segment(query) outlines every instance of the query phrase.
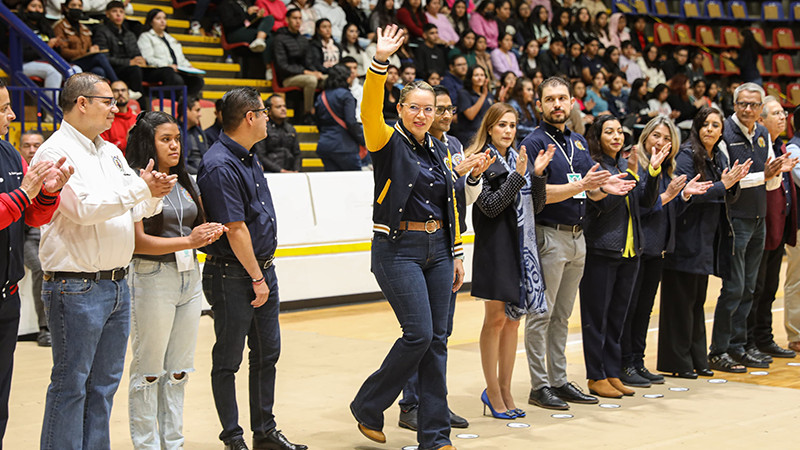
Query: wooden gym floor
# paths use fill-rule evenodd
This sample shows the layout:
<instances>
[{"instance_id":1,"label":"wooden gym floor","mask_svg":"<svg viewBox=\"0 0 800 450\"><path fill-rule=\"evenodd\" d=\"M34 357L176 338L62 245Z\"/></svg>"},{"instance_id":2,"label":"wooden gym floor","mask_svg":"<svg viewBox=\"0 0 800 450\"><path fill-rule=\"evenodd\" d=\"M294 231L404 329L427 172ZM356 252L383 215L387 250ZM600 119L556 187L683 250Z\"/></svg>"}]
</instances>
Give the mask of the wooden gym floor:
<instances>
[{"instance_id":1,"label":"wooden gym floor","mask_svg":"<svg viewBox=\"0 0 800 450\"><path fill-rule=\"evenodd\" d=\"M518 407L528 410L528 417L514 421L531 426L526 428L508 428L509 422L483 416L479 396L484 386L477 343L483 317L483 304L462 293L457 303L454 332L451 338L448 373L450 407L471 422L468 430L454 430L451 436L458 449L605 448L666 448L678 445L691 448L784 448L795 442L800 410L800 367L787 363L800 363L800 359L777 359L765 376L719 374L714 378L728 382L714 385L706 379L688 380L668 378L665 385L637 390L635 397L602 401L620 408L601 408L596 405L575 405L568 411L572 418L553 418L553 412L527 405L529 381L524 350L520 342L513 382ZM376 368L401 331L387 303L373 303L285 313L281 317L283 347L278 369L276 414L279 428L293 441L306 444L313 449L398 449L415 444L415 433L397 427L398 407L391 407L386 413L387 445L374 444L361 436L347 407L362 381ZM8 426L4 447L12 450L37 448L50 369L50 352L31 342L20 342L17 348ZM185 449L220 449L219 426L210 389L210 354L214 339L211 319L202 317L195 361L196 372L190 375L185 404ZM128 428L127 371L115 399L111 427L113 449L132 449ZM576 301L567 349L569 378L585 388L579 314ZM237 383L242 427L248 431L246 357ZM659 305L652 316L646 364L654 370ZM785 345L781 296L775 303L774 322L777 343ZM706 309L709 336L714 303L719 290L719 280L711 279ZM455 437L459 432L478 435L471 439ZM663 394L662 398L644 398L642 394Z\"/></svg>"}]
</instances>

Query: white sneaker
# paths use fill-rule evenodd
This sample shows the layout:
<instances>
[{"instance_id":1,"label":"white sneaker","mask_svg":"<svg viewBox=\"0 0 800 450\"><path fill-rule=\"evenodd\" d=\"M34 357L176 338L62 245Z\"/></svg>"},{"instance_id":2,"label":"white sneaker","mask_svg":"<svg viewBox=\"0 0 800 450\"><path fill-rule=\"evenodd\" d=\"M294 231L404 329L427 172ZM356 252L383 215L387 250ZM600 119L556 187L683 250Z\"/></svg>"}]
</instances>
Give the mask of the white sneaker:
<instances>
[{"instance_id":1,"label":"white sneaker","mask_svg":"<svg viewBox=\"0 0 800 450\"><path fill-rule=\"evenodd\" d=\"M202 29L200 23L195 21L196 22L192 22L189 30L188 33L189 34L193 36L202 36Z\"/></svg>"},{"instance_id":2,"label":"white sneaker","mask_svg":"<svg viewBox=\"0 0 800 450\"><path fill-rule=\"evenodd\" d=\"M270 67L267 67L265 74L265 79L269 81L270 81L273 79L273 75L272 71Z\"/></svg>"},{"instance_id":3,"label":"white sneaker","mask_svg":"<svg viewBox=\"0 0 800 450\"><path fill-rule=\"evenodd\" d=\"M219 23L215 23L212 28L211 35L215 37L221 37L222 33L222 28L220 24Z\"/></svg>"},{"instance_id":4,"label":"white sneaker","mask_svg":"<svg viewBox=\"0 0 800 450\"><path fill-rule=\"evenodd\" d=\"M131 90L129 90L129 99L132 100L137 100L141 98L142 97L142 93L137 91Z\"/></svg>"},{"instance_id":5,"label":"white sneaker","mask_svg":"<svg viewBox=\"0 0 800 450\"><path fill-rule=\"evenodd\" d=\"M259 53L263 52L266 48L266 44L264 40L265 39L263 39L258 38L251 42L252 43L248 46L250 50L255 53Z\"/></svg>"}]
</instances>

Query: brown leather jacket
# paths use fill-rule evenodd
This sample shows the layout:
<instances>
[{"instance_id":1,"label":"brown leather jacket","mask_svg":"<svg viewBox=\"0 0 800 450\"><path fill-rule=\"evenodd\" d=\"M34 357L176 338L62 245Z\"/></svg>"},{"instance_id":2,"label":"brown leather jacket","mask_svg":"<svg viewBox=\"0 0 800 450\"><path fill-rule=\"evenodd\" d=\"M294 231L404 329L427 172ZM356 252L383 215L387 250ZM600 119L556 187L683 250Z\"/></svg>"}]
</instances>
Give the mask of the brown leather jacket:
<instances>
[{"instance_id":1,"label":"brown leather jacket","mask_svg":"<svg viewBox=\"0 0 800 450\"><path fill-rule=\"evenodd\" d=\"M89 49L92 45L92 33L85 25L79 24L80 28L77 30L65 19L60 19L53 27L53 31L57 37L61 40L61 44L59 48L61 54L66 60L71 61L76 59L89 53Z\"/></svg>"}]
</instances>

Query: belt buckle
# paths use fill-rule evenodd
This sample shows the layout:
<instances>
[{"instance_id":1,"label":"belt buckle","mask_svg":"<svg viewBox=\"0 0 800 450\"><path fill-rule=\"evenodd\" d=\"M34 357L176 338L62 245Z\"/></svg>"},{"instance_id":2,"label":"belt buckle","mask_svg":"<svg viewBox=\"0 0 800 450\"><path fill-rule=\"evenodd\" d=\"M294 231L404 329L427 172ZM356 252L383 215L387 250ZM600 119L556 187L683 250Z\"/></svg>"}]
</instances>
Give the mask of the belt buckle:
<instances>
[{"instance_id":1,"label":"belt buckle","mask_svg":"<svg viewBox=\"0 0 800 450\"><path fill-rule=\"evenodd\" d=\"M274 260L274 255L266 260L265 261L262 267L262 269L268 269L272 264Z\"/></svg>"},{"instance_id":2,"label":"belt buckle","mask_svg":"<svg viewBox=\"0 0 800 450\"><path fill-rule=\"evenodd\" d=\"M438 225L436 220L431 219L425 222L425 226L424 231L429 234L431 234L435 233L438 229ZM432 228L429 228L429 224L430 226Z\"/></svg>"},{"instance_id":3,"label":"belt buckle","mask_svg":"<svg viewBox=\"0 0 800 450\"><path fill-rule=\"evenodd\" d=\"M572 230L573 238L574 238L580 235L581 231L580 225L576 224L572 226Z\"/></svg>"}]
</instances>

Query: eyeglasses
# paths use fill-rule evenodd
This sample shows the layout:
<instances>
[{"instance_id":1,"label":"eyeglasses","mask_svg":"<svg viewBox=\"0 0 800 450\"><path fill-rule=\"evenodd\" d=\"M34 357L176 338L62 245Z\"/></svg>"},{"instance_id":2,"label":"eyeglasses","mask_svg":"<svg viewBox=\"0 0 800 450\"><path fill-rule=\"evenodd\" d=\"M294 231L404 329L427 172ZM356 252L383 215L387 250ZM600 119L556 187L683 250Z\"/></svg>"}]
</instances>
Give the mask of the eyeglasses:
<instances>
[{"instance_id":1,"label":"eyeglasses","mask_svg":"<svg viewBox=\"0 0 800 450\"><path fill-rule=\"evenodd\" d=\"M401 104L408 107L408 109L412 114L417 115L421 110L426 116L430 116L434 114L435 110L434 106L424 106L424 107L414 104Z\"/></svg>"},{"instance_id":2,"label":"eyeglasses","mask_svg":"<svg viewBox=\"0 0 800 450\"><path fill-rule=\"evenodd\" d=\"M267 107L260 109L253 110L249 110L245 112L244 117L246 117L248 112L253 112L257 114L257 113L264 112L268 114L270 110L270 108L268 105Z\"/></svg>"},{"instance_id":3,"label":"eyeglasses","mask_svg":"<svg viewBox=\"0 0 800 450\"><path fill-rule=\"evenodd\" d=\"M84 95L86 96L82 96L82 97L90 99L98 99L103 100L102 103L104 103L107 107L112 108L117 105L117 101L114 97L100 96ZM76 99L75 102L76 104L78 99Z\"/></svg>"},{"instance_id":4,"label":"eyeglasses","mask_svg":"<svg viewBox=\"0 0 800 450\"><path fill-rule=\"evenodd\" d=\"M786 117L787 115L787 113L782 109L778 109L771 113L771 115L778 117Z\"/></svg>"},{"instance_id":5,"label":"eyeglasses","mask_svg":"<svg viewBox=\"0 0 800 450\"><path fill-rule=\"evenodd\" d=\"M438 116L442 115L446 112L448 112L452 115L456 115L457 107L455 106L448 106L450 107L442 106L437 106L436 109L436 115Z\"/></svg>"},{"instance_id":6,"label":"eyeglasses","mask_svg":"<svg viewBox=\"0 0 800 450\"><path fill-rule=\"evenodd\" d=\"M740 108L744 110L746 110L748 107L754 110L762 106L762 103L758 102L736 102L735 105Z\"/></svg>"}]
</instances>

